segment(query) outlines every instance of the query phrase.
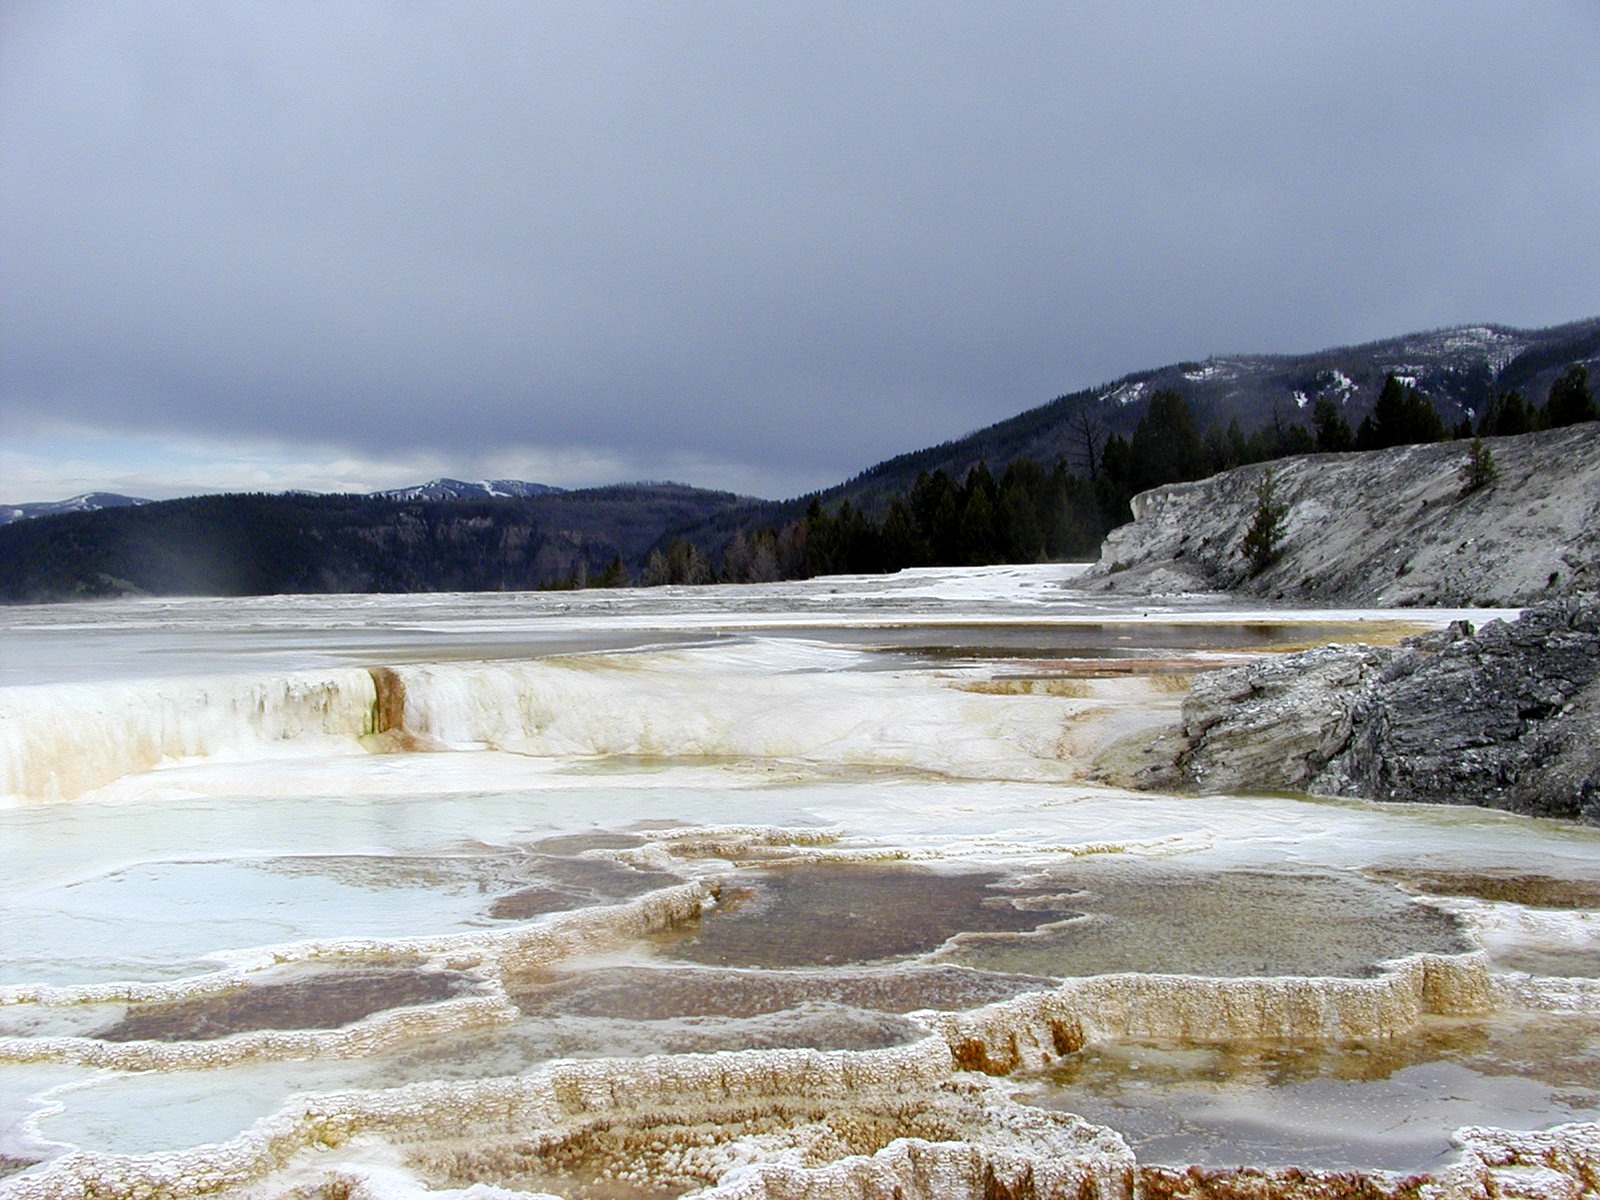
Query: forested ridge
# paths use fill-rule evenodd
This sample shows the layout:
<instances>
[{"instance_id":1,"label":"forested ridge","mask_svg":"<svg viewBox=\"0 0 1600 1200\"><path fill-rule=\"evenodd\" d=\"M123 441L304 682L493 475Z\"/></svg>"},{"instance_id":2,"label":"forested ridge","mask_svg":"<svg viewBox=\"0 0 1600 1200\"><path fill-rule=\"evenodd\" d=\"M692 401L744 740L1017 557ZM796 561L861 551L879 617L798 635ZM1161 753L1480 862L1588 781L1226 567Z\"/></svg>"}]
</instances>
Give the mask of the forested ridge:
<instances>
[{"instance_id":1,"label":"forested ridge","mask_svg":"<svg viewBox=\"0 0 1600 1200\"><path fill-rule=\"evenodd\" d=\"M919 567L1092 558L1108 531L1130 519L1129 499L1142 490L1292 454L1370 450L1409 443L1512 434L1599 418L1583 357L1600 353L1600 321L1532 334L1490 330L1447 331L1305 358L1257 360L1252 376L1240 366L1190 363L1127 377L1114 386L1059 400L958 440L891 459L833 489L781 503L669 484L640 484L488 499L426 499L379 495L233 494L33 518L0 527L0 601L30 602L128 595L232 595L310 592L393 592L749 582ZM1450 349L1463 332L1494 347L1515 335L1517 352L1497 370L1481 354ZM1375 383L1354 377L1384 356L1410 355L1432 365L1387 372ZM1231 370L1235 395L1278 397L1264 406L1224 405L1208 387Z\"/></svg>"},{"instance_id":2,"label":"forested ridge","mask_svg":"<svg viewBox=\"0 0 1600 1200\"><path fill-rule=\"evenodd\" d=\"M11 603L126 595L237 595L309 592L390 592L529 589L583 575L585 563L595 561L620 581L625 575L622 563L642 560L664 530L701 520L715 510L745 503L733 495L671 485L625 485L533 497L484 500L404 501L357 495L224 494L32 519L0 528L0 597Z\"/></svg>"},{"instance_id":3,"label":"forested ridge","mask_svg":"<svg viewBox=\"0 0 1600 1200\"><path fill-rule=\"evenodd\" d=\"M1380 450L1402 445L1515 434L1600 419L1585 367L1573 364L1555 382L1544 405L1530 404L1513 390L1491 397L1478 421L1463 420L1451 429L1416 387L1389 374L1371 410L1353 430L1338 405L1324 398L1311 407L1308 421L1281 422L1244 435L1236 421L1200 430L1189 403L1173 390L1152 394L1129 438L1102 426L1086 425L1082 472L1065 455L1048 468L1028 458L1013 459L997 479L981 460L958 483L941 468L920 472L907 494L891 499L881 520L846 498L830 508L817 495L806 501L803 514L781 525L735 535L723 553L720 571L684 538L654 556L647 582L757 581L770 578L892 571L912 567L1094 558L1106 532L1130 519L1130 497L1149 488L1197 479L1238 466L1301 454ZM1493 470L1480 444L1463 454L1480 474ZM1270 558L1270 544L1258 556Z\"/></svg>"}]
</instances>

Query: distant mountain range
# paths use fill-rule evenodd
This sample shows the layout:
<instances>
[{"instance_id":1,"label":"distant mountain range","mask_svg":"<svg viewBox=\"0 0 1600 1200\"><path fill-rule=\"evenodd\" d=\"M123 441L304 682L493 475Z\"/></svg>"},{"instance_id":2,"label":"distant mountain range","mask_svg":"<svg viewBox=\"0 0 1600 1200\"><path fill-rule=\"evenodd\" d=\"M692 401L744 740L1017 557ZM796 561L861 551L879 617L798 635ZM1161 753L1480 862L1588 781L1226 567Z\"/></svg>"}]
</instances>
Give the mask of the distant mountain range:
<instances>
[{"instance_id":1,"label":"distant mountain range","mask_svg":"<svg viewBox=\"0 0 1600 1200\"><path fill-rule=\"evenodd\" d=\"M61 501L28 503L13 505L0 505L0 525L30 518L55 515L64 513L96 511L102 509L140 505L151 502L145 499L104 492L83 493Z\"/></svg>"},{"instance_id":2,"label":"distant mountain range","mask_svg":"<svg viewBox=\"0 0 1600 1200\"><path fill-rule=\"evenodd\" d=\"M1369 413L1389 373L1411 382L1452 427L1475 416L1501 391L1515 389L1531 404L1543 404L1553 380L1575 362L1600 378L1600 317L1537 331L1489 325L1458 327L1300 355L1229 355L1138 372L1055 400L957 439L891 458L824 492L786 501L762 500L671 484L635 484L571 491L512 479L470 482L448 479L363 495L210 496L159 502L96 492L58 502L0 507L0 600L25 601L131 594L247 594L296 591L405 591L528 588L593 575L617 561L623 574L637 574L652 551L679 537L715 561L735 533L794 522L814 499L830 510L846 499L876 520L894 497L907 494L920 472L942 470L958 482L981 461L997 476L1014 459L1082 464L1085 439L1134 431L1156 392L1169 389L1184 398L1200 428L1253 430L1307 423L1316 401L1330 399L1354 427Z\"/></svg>"},{"instance_id":3,"label":"distant mountain range","mask_svg":"<svg viewBox=\"0 0 1600 1200\"><path fill-rule=\"evenodd\" d=\"M369 493L372 497L399 500L418 501L473 500L497 498L522 498L557 494L565 490L551 485L515 480L495 480L468 482L447 478L440 478L415 486Z\"/></svg>"},{"instance_id":4,"label":"distant mountain range","mask_svg":"<svg viewBox=\"0 0 1600 1200\"><path fill-rule=\"evenodd\" d=\"M616 560L632 570L668 531L702 526L716 513L751 503L732 494L669 484L632 484L528 496L449 500L414 500L362 495L240 494L201 496L21 521L0 528L0 602L34 602L136 595L242 595L299 593L524 590L601 571Z\"/></svg>"},{"instance_id":5,"label":"distant mountain range","mask_svg":"<svg viewBox=\"0 0 1600 1200\"><path fill-rule=\"evenodd\" d=\"M447 478L438 478L416 486L366 493L370 498L418 501L477 500L497 498L521 498L559 494L566 489L540 483L515 480L495 480L468 482ZM97 492L78 495L62 501L30 503L7 506L0 505L0 526L28 518L148 504L151 500L112 493ZM283 494L306 496L318 493L294 489Z\"/></svg>"}]
</instances>

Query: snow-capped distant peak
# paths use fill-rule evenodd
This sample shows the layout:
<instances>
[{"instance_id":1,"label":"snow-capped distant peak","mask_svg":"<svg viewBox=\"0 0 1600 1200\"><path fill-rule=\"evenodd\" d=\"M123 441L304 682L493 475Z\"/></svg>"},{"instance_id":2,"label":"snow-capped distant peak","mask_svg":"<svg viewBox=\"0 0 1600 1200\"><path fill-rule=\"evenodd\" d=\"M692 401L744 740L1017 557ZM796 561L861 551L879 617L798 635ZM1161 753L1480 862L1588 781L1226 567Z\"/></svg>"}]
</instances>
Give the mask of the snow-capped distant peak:
<instances>
[{"instance_id":1,"label":"snow-capped distant peak","mask_svg":"<svg viewBox=\"0 0 1600 1200\"><path fill-rule=\"evenodd\" d=\"M371 493L374 497L406 501L430 501L499 498L521 498L558 493L564 489L545 484L516 480L493 480L470 482L448 478L438 478L419 485Z\"/></svg>"},{"instance_id":2,"label":"snow-capped distant peak","mask_svg":"<svg viewBox=\"0 0 1600 1200\"><path fill-rule=\"evenodd\" d=\"M68 513L97 511L102 509L133 506L151 503L147 499L111 493L92 492L73 496L61 501L25 503L0 507L0 525L31 518Z\"/></svg>"}]
</instances>

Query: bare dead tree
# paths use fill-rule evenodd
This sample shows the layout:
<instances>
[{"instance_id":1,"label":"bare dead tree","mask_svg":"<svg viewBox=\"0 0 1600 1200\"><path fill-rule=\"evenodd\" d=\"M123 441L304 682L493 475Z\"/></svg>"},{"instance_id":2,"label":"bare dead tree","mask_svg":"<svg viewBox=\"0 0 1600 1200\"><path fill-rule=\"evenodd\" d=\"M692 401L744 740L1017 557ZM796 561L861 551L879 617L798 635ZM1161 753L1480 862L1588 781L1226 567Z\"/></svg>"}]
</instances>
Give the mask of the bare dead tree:
<instances>
[{"instance_id":1,"label":"bare dead tree","mask_svg":"<svg viewBox=\"0 0 1600 1200\"><path fill-rule=\"evenodd\" d=\"M1097 477L1102 450L1110 431L1098 414L1085 405L1079 407L1068 421L1068 428L1075 441L1074 456L1085 470L1090 480L1094 481Z\"/></svg>"}]
</instances>

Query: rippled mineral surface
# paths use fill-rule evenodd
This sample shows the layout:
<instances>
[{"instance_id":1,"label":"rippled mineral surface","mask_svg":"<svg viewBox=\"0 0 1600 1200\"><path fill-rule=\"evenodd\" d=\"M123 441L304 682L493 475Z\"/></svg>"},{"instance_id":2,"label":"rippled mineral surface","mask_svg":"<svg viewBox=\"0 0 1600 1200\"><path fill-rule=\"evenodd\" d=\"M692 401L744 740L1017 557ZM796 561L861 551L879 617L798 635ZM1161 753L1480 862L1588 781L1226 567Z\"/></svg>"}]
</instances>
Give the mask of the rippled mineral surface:
<instances>
[{"instance_id":1,"label":"rippled mineral surface","mask_svg":"<svg viewBox=\"0 0 1600 1200\"><path fill-rule=\"evenodd\" d=\"M1193 672L1333 640L1381 642L1467 614L1243 610L1204 596L1173 603L1085 600L1062 566L925 572L769 586L539 595L135 601L0 612L0 1197L491 1197L1147 1197L1584 1197L1600 1170L1600 835L1583 828L1471 809L1374 805L1300 797L1133 794L1097 783L1173 717Z\"/></svg>"}]
</instances>

